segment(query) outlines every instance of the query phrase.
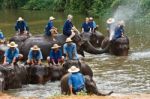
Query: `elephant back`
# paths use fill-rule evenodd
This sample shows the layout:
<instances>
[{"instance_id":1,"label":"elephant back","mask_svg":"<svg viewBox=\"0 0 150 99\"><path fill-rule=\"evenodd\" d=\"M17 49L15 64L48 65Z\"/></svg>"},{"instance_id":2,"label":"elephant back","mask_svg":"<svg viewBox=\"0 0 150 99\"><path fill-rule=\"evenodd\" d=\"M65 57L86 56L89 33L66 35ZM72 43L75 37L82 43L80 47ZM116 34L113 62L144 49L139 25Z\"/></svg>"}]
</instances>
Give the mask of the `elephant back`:
<instances>
[{"instance_id":1,"label":"elephant back","mask_svg":"<svg viewBox=\"0 0 150 99\"><path fill-rule=\"evenodd\" d=\"M50 50L54 43L57 43L57 41L51 41L48 39L47 39L43 36L33 36L35 37L31 37L26 40L23 45L21 51L24 56L25 59L27 59L27 56L31 47L33 47L33 45L36 45L40 48L43 55L43 58L46 59L46 58L49 54Z\"/></svg>"},{"instance_id":2,"label":"elephant back","mask_svg":"<svg viewBox=\"0 0 150 99\"><path fill-rule=\"evenodd\" d=\"M91 66L89 66L83 62L81 62L78 60L68 60L64 63L63 67L63 71L65 75L68 71L68 70L71 66L75 66L80 69L80 72L84 75L90 75L88 76L93 77L93 72L91 68L89 67Z\"/></svg>"}]
</instances>

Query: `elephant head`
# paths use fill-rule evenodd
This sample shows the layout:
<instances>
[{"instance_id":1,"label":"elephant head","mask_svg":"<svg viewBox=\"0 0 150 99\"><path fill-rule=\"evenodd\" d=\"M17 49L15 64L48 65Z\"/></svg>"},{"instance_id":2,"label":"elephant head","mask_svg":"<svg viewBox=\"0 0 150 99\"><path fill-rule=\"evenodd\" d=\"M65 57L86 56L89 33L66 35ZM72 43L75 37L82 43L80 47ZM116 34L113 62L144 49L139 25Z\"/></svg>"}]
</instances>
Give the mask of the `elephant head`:
<instances>
[{"instance_id":1,"label":"elephant head","mask_svg":"<svg viewBox=\"0 0 150 99\"><path fill-rule=\"evenodd\" d=\"M85 77L85 87L88 94L95 94L101 96L105 96L109 95L113 93L113 91L109 91L111 92L104 94L105 93L101 93L99 92L95 82L90 76L87 75L83 77Z\"/></svg>"},{"instance_id":2,"label":"elephant head","mask_svg":"<svg viewBox=\"0 0 150 99\"><path fill-rule=\"evenodd\" d=\"M109 49L108 52L115 55L120 56L127 56L128 55L129 47L129 40L127 36L125 36L120 38L119 38L110 42L108 37L106 37L103 41L101 47L103 48L107 48L105 47L109 45Z\"/></svg>"},{"instance_id":3,"label":"elephant head","mask_svg":"<svg viewBox=\"0 0 150 99\"><path fill-rule=\"evenodd\" d=\"M81 73L84 75L90 75L88 76L93 77L93 72L91 68L89 67L91 66L89 66L83 62L81 62L77 60L69 60L65 62L63 66L63 72L64 74L68 73L68 69L72 66L75 66L79 68Z\"/></svg>"},{"instance_id":4,"label":"elephant head","mask_svg":"<svg viewBox=\"0 0 150 99\"><path fill-rule=\"evenodd\" d=\"M73 40L77 45L77 49L78 53L82 55L83 57L84 55L84 51L85 51L92 54L99 54L106 53L108 48L107 46L105 49L100 49L96 47L100 47L101 43L103 39L103 37L99 36L96 35L98 34L81 34L79 35L75 35L75 38L74 36ZM93 38L95 37L99 38L97 39ZM98 43L99 44L96 43L97 41Z\"/></svg>"},{"instance_id":5,"label":"elephant head","mask_svg":"<svg viewBox=\"0 0 150 99\"><path fill-rule=\"evenodd\" d=\"M43 84L48 81L50 76L49 77L50 73L49 75L50 71L49 73L49 67L37 65L33 65L35 66L29 66L27 69L29 77L29 83L33 84L37 84L38 83Z\"/></svg>"}]
</instances>

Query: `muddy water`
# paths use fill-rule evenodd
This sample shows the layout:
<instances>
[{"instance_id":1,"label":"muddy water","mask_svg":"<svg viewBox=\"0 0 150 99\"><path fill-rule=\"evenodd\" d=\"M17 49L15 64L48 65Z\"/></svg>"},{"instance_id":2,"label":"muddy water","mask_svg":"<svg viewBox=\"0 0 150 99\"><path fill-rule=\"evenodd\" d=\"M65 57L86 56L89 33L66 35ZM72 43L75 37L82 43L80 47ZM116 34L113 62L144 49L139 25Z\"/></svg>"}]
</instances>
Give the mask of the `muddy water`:
<instances>
[{"instance_id":1,"label":"muddy water","mask_svg":"<svg viewBox=\"0 0 150 99\"><path fill-rule=\"evenodd\" d=\"M150 93L150 60L150 37L149 33L150 29L150 26L139 21L135 22L134 23L131 19L129 22L126 22L126 33L128 36L130 40L130 52L129 56L125 57L118 57L107 54L97 55L93 55L86 53L86 58L83 59L92 67L92 68L94 72L94 78L96 82L99 89L99 90L103 91L107 91L112 90L116 93L146 93ZM63 24L66 18L66 14L47 11L33 11L11 10L3 10L5 11L0 11L1 16L0 17L0 27L4 33L6 37L10 37L15 34L14 28L15 22L19 16L21 16L27 21L30 28L30 30L34 35L39 34L43 34L44 28L47 22L49 16L53 15L56 19L54 23L56 27L58 27L60 34L62 31ZM10 90L6 92L17 96L22 96L29 97L29 96L42 98L54 95L56 95L60 94L60 82L47 82L47 84L43 85L25 85L20 89ZM74 14L74 18L73 22L78 28L80 30L81 23L83 22L85 16L81 15L78 15ZM106 35L105 32L106 33L105 29L106 27L105 22L106 18L98 18L100 19L95 19L97 23L100 27L100 31Z\"/></svg>"}]
</instances>

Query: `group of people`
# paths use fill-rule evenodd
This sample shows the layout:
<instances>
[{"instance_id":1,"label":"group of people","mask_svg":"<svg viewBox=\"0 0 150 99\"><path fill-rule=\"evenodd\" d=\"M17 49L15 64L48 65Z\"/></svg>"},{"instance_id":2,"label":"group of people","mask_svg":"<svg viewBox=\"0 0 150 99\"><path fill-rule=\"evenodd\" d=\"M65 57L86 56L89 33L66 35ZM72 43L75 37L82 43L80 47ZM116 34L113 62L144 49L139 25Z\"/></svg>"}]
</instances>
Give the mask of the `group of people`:
<instances>
[{"instance_id":1,"label":"group of people","mask_svg":"<svg viewBox=\"0 0 150 99\"><path fill-rule=\"evenodd\" d=\"M47 61L49 65L63 65L65 59L68 60L79 60L79 58L77 52L76 44L72 42L72 39L76 33L80 33L72 23L73 16L72 15L68 15L67 19L64 24L63 29L63 34L67 36L69 38L67 38L65 43L62 48L63 48L63 53L61 48L62 47L57 44L54 44L51 48L48 56L47 57ZM71 73L71 74L68 81L69 89L71 93L72 94L84 90L85 84L85 80L83 76L79 71L80 71L79 68L75 67L76 66L71 66L71 68L67 71ZM14 42L9 42L11 43L7 44L9 48L5 51L4 56L4 60L3 65L9 64L13 65L18 63L17 62L23 58L23 57L22 53L21 55L18 48L17 47L18 45ZM116 25L115 20L114 18L109 18L107 21L107 30L109 34L109 39L110 41L114 40L123 36L124 32L124 25L125 27L124 21L118 21ZM30 65L40 65L42 62L43 57L41 49L36 45L35 45L30 48L30 49L26 63ZM47 25L46 26L45 31L45 35L48 36L52 37L53 40L55 40L55 35L57 35L57 29L54 25L53 20L54 22L55 18L51 16ZM82 25L82 32L95 32L95 30L97 27L97 26L95 22L91 16L90 18L86 18L84 23ZM15 30L16 28L17 33L21 34L28 33L29 33L29 29L26 23L22 17L19 17L16 23ZM5 39L3 34L0 30L0 40L4 40Z\"/></svg>"},{"instance_id":2,"label":"group of people","mask_svg":"<svg viewBox=\"0 0 150 99\"><path fill-rule=\"evenodd\" d=\"M72 42L71 38L67 38L66 41L66 42L63 46L63 53L60 48L60 47L62 47L57 44L55 44L51 47L50 52L47 58L47 61L49 65L62 65L64 62L64 57L67 60L78 60L79 58L77 52L76 44ZM23 55L19 54L19 49L17 47L18 45L14 42L10 42L12 43L8 44L9 49L6 50L4 56L4 60L3 64L5 65L7 64L11 64L13 65L17 63L17 61L23 58ZM43 58L42 52L40 48L36 45L34 45L34 46L30 48L30 50L28 54L28 58L26 63L30 65L40 65Z\"/></svg>"},{"instance_id":3,"label":"group of people","mask_svg":"<svg viewBox=\"0 0 150 99\"><path fill-rule=\"evenodd\" d=\"M72 42L71 38L67 38L66 41L66 42L63 46L63 54L59 46L58 44L54 44L53 47L51 47L50 53L47 58L47 61L49 65L62 65L64 63L64 59L63 55L64 52L64 54L66 59L69 60L79 60L76 48L76 44ZM68 77L68 81L69 89L71 94L75 94L83 90L84 91L85 84L85 80L83 76L80 72L80 69L75 66L71 66L68 70L68 71L70 74L69 79ZM4 60L3 65L7 65L9 64L13 65L17 64L17 62L23 58L23 55L19 53L19 49L17 47L18 45L14 42L12 42L8 44L9 49L6 50L4 56ZM36 45L34 45L30 50L28 56L27 64L32 65L36 65L41 64L41 61L43 58L41 49Z\"/></svg>"}]
</instances>

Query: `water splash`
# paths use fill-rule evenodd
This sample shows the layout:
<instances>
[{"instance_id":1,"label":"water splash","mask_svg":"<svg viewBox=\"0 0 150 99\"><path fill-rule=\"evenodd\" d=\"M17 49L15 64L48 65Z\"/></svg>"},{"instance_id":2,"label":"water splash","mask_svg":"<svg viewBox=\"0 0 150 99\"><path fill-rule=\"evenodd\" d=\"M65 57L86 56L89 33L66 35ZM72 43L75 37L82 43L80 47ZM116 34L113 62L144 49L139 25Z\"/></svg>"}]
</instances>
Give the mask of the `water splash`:
<instances>
[{"instance_id":1,"label":"water splash","mask_svg":"<svg viewBox=\"0 0 150 99\"><path fill-rule=\"evenodd\" d=\"M115 20L118 20L116 21L121 20L128 21L128 20L133 18L136 13L137 13L140 8L139 3L140 5L140 0L127 0L126 2L122 2L122 4L120 4L114 13L113 18L114 16Z\"/></svg>"},{"instance_id":2,"label":"water splash","mask_svg":"<svg viewBox=\"0 0 150 99\"><path fill-rule=\"evenodd\" d=\"M138 60L148 58L150 58L150 51L146 51L142 52L136 52L131 54L129 58L129 59L134 60Z\"/></svg>"}]
</instances>

